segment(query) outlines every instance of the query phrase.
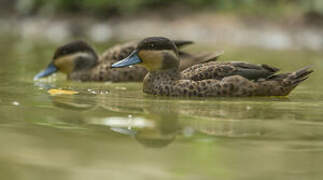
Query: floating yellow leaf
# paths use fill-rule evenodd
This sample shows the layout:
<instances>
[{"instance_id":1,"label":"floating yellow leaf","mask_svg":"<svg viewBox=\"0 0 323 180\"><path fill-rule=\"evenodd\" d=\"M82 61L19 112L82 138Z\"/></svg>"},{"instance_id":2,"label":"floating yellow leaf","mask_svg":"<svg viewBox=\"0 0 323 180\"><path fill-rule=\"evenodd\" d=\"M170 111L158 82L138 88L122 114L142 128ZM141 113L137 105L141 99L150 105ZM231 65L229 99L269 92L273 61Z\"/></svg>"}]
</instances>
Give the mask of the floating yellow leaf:
<instances>
[{"instance_id":1,"label":"floating yellow leaf","mask_svg":"<svg viewBox=\"0 0 323 180\"><path fill-rule=\"evenodd\" d=\"M79 92L71 90L67 90L55 89L52 89L48 90L48 93L51 95L74 95L79 93Z\"/></svg>"}]
</instances>

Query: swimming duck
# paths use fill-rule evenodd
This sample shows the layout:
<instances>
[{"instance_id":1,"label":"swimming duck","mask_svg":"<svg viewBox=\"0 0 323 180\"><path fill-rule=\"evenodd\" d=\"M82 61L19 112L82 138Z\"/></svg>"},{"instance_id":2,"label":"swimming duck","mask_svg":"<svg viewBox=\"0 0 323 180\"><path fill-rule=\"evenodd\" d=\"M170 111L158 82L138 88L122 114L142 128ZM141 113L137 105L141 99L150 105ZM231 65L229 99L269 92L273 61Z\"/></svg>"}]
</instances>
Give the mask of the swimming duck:
<instances>
[{"instance_id":1,"label":"swimming duck","mask_svg":"<svg viewBox=\"0 0 323 180\"><path fill-rule=\"evenodd\" d=\"M114 82L131 81L142 81L148 71L144 67L135 66L128 68L116 70L117 69L111 69L111 65L119 60L127 57L137 46L138 42L130 42L123 44L114 46L103 53L101 57L99 57L90 45L83 41L74 41L57 48L54 54L52 61L45 70L37 74L33 79L36 80L50 75L59 71L64 73L67 75L67 79L78 81L110 81ZM180 51L180 58L183 59L180 69L183 69L197 63L204 61L214 60L221 54L207 54L193 55ZM190 41L171 41L179 48L194 42Z\"/></svg>"},{"instance_id":2,"label":"swimming duck","mask_svg":"<svg viewBox=\"0 0 323 180\"><path fill-rule=\"evenodd\" d=\"M143 83L143 91L148 94L168 96L287 96L298 84L307 79L309 74L313 72L308 66L291 73L276 74L277 68L266 65L256 65L243 62L218 62L212 61L194 65L182 71L179 70L179 61L178 50L174 43L168 39L163 37L152 37L144 39L140 42L135 50L126 58L112 65L113 68L119 68L128 66L138 64L146 68L149 72L145 77Z\"/></svg>"}]
</instances>

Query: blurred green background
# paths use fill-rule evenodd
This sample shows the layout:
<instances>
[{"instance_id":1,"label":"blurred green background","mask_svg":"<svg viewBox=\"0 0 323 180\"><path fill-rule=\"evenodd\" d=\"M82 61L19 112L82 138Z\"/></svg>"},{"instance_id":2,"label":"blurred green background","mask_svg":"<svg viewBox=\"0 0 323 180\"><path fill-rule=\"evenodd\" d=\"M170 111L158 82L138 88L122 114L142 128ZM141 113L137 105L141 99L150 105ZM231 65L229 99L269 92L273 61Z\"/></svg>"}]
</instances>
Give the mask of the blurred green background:
<instances>
[{"instance_id":1,"label":"blurred green background","mask_svg":"<svg viewBox=\"0 0 323 180\"><path fill-rule=\"evenodd\" d=\"M315 13L319 15L323 15L323 1L319 0L128 0L126 1L112 0L35 0L1 0L1 7L7 12L28 15L33 15L38 13L47 14L60 12L69 13L89 13L98 16L116 16L134 14L141 12L153 10L170 9L174 11L187 11L185 12L206 10L207 11L216 11L235 12L250 14L262 14L266 15L271 14L281 15L300 14Z\"/></svg>"},{"instance_id":2,"label":"blurred green background","mask_svg":"<svg viewBox=\"0 0 323 180\"><path fill-rule=\"evenodd\" d=\"M31 39L35 42L47 41L59 44L76 39L83 39L97 43L103 43L121 41L138 40L148 36L164 36L176 39L189 39L203 43L242 46L252 46L275 49L305 49L318 50L323 49L323 34L321 30L323 23L323 0L180 0L129 0L125 1L113 0L0 0L0 40L5 40L9 36L17 37L21 41L27 40L29 44Z\"/></svg>"}]
</instances>

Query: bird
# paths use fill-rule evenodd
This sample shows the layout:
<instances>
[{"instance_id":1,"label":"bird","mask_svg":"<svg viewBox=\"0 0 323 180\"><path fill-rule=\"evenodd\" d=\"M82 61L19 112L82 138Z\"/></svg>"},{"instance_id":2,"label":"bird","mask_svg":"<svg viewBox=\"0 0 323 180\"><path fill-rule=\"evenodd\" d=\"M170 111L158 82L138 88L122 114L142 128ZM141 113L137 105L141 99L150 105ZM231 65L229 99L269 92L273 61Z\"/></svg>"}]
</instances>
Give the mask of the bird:
<instances>
[{"instance_id":1,"label":"bird","mask_svg":"<svg viewBox=\"0 0 323 180\"><path fill-rule=\"evenodd\" d=\"M46 69L34 76L34 81L53 74L57 72L62 72L66 74L68 80L77 81L100 81L123 82L141 82L147 73L147 71L144 67L135 66L123 69L116 70L111 68L112 64L128 56L136 47L138 43L137 41L126 42L122 44L118 44L108 49L100 56L98 56L94 49L86 42L82 40L76 40L63 45L57 48L51 61ZM197 55L193 55L179 50L182 61L180 69L183 69L197 63L204 61L216 60L222 53L201 53ZM193 43L192 41L174 40L173 43L179 48L180 48Z\"/></svg>"},{"instance_id":2,"label":"bird","mask_svg":"<svg viewBox=\"0 0 323 180\"><path fill-rule=\"evenodd\" d=\"M260 65L239 61L225 62L209 61L200 63L187 68L181 71L179 68L179 57L178 49L174 43L165 37L150 37L141 41L136 48L128 57L113 64L111 68L120 68L132 65L137 65L146 68L149 72L145 77L143 81L143 92L149 94L163 96L186 96L209 97L242 96L286 96L299 84L308 78L313 71L310 66L304 67L294 72L288 73L277 73L280 69L264 64Z\"/></svg>"}]
</instances>

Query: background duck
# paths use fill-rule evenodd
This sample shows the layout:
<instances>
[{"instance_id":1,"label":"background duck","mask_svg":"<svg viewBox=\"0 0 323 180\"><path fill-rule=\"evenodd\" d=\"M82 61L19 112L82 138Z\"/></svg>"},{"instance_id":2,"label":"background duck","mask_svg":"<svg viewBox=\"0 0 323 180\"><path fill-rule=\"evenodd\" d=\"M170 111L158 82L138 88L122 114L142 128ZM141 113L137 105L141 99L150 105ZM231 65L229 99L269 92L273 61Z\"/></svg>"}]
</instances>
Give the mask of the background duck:
<instances>
[{"instance_id":1,"label":"background duck","mask_svg":"<svg viewBox=\"0 0 323 180\"><path fill-rule=\"evenodd\" d=\"M240 62L228 62L220 63L212 61L198 64L184 70L180 72L179 63L178 50L174 43L168 39L163 37L151 37L143 40L139 43L137 48L126 58L112 65L115 68L138 64L146 68L149 72L144 79L143 90L146 93L155 95L176 96L286 96L301 82L307 79L309 74L313 71L306 67L292 73L287 73L274 75L279 69L266 65L257 65Z\"/></svg>"},{"instance_id":2,"label":"background duck","mask_svg":"<svg viewBox=\"0 0 323 180\"><path fill-rule=\"evenodd\" d=\"M40 78L48 76L59 71L64 73L67 75L67 79L78 81L110 81L114 82L135 81L142 81L148 71L145 68L136 66L122 69L111 69L111 65L119 60L127 57L132 51L136 49L138 42L130 42L112 47L107 50L99 57L90 45L83 41L74 41L57 48L54 54L52 61L45 70L37 74L34 78L34 80L38 80ZM202 54L194 56L188 53L180 51L180 58L183 60L179 69L183 69L197 63L205 61L215 60L221 53L212 53ZM191 41L173 41L178 48L194 43Z\"/></svg>"}]
</instances>

